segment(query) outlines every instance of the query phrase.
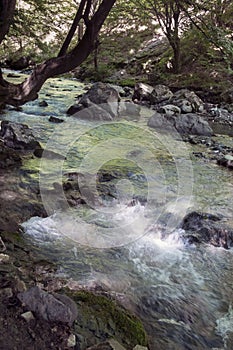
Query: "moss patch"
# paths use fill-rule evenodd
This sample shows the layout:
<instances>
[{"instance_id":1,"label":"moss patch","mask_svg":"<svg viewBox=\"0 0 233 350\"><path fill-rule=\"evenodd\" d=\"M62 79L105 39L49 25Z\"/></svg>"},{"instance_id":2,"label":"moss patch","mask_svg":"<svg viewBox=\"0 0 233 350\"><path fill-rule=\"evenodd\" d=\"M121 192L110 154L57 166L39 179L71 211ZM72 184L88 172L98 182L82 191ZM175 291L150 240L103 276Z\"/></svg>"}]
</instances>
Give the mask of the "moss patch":
<instances>
[{"instance_id":1,"label":"moss patch","mask_svg":"<svg viewBox=\"0 0 233 350\"><path fill-rule=\"evenodd\" d=\"M65 290L65 293L71 297L78 305L79 315L75 327L77 331L83 334L83 329L86 328L86 339L94 336L102 341L110 337L114 337L128 349L133 349L131 348L138 344L143 346L147 346L147 336L141 321L122 307L115 301L103 295L98 295L88 291L81 291L73 292Z\"/></svg>"}]
</instances>

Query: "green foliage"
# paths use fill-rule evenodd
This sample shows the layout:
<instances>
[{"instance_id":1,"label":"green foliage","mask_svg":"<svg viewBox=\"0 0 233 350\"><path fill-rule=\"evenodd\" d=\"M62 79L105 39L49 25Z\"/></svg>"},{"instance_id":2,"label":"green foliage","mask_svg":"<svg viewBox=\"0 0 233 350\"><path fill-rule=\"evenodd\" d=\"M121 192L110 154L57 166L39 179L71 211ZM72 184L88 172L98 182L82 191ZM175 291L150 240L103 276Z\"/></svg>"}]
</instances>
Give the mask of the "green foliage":
<instances>
[{"instance_id":1,"label":"green foliage","mask_svg":"<svg viewBox=\"0 0 233 350\"><path fill-rule=\"evenodd\" d=\"M23 0L18 3L13 23L11 27L8 35L3 44L2 58L11 58L16 59L24 55L30 55L36 62L54 56L58 50L65 37L68 28L72 22L74 14L76 10L76 5L66 1L58 2L54 0Z\"/></svg>"}]
</instances>

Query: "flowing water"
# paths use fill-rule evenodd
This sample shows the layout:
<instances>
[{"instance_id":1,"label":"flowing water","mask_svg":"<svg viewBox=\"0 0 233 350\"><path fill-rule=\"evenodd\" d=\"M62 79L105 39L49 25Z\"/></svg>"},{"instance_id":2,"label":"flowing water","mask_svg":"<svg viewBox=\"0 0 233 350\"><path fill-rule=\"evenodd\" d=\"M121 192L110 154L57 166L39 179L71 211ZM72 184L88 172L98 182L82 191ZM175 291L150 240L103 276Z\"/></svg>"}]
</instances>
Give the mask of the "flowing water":
<instances>
[{"instance_id":1,"label":"flowing water","mask_svg":"<svg viewBox=\"0 0 233 350\"><path fill-rule=\"evenodd\" d=\"M233 349L233 313L232 309L233 295L233 251L206 245L201 247L191 246L181 239L181 231L178 227L180 221L187 211L192 209L223 214L229 225L233 226L232 216L233 200L233 183L232 174L226 169L193 157L191 147L181 141L178 135L162 135L146 127L146 122L152 111L142 110L140 118L109 123L93 123L65 116L65 111L74 101L75 96L83 92L84 85L71 80L54 79L46 83L40 94L40 100L48 101L48 107L38 107L38 101L27 103L20 111L10 110L1 118L28 124L32 129L44 147L66 157L59 159L55 156L50 159L29 159L23 166L21 181L27 183L38 180L38 169L43 202L48 213L48 218L33 217L23 225L26 237L39 246L44 255L57 263L60 275L65 275L86 286L99 285L121 297L142 319L150 337L150 349L174 350L191 349ZM69 208L63 193L51 198L49 190L54 187L54 182L61 183L64 173L81 172L80 189L88 204L77 208ZM96 174L103 170L111 174L117 172L122 174L121 178L106 181L104 185L112 184L117 195L113 198L101 196L96 187ZM48 121L50 115L64 118L64 123L58 126Z\"/></svg>"}]
</instances>

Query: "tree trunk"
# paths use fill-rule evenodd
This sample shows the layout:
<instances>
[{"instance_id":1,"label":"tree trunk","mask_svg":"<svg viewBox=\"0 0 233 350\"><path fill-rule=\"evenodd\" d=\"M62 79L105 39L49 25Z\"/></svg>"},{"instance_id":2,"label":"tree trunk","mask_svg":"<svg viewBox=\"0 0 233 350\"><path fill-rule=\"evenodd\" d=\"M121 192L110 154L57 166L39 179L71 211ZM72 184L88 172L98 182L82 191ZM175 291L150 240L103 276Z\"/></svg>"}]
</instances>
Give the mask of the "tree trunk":
<instances>
[{"instance_id":1,"label":"tree trunk","mask_svg":"<svg viewBox=\"0 0 233 350\"><path fill-rule=\"evenodd\" d=\"M10 26L12 22L14 15L15 8L16 4L16 0L0 0L0 44L8 32Z\"/></svg>"},{"instance_id":2,"label":"tree trunk","mask_svg":"<svg viewBox=\"0 0 233 350\"><path fill-rule=\"evenodd\" d=\"M181 60L180 62L181 57L180 46L180 39L178 38L175 43L173 43L171 44L173 52L172 65L173 71L176 75L177 74L180 72L181 64Z\"/></svg>"},{"instance_id":3,"label":"tree trunk","mask_svg":"<svg viewBox=\"0 0 233 350\"><path fill-rule=\"evenodd\" d=\"M38 93L44 83L47 79L67 72L72 70L81 64L88 56L93 49L99 32L108 14L116 1L117 0L103 0L93 16L86 25L86 29L82 39L77 44L71 52L60 57L56 57L36 66L31 75L21 84L13 84L5 82L4 80L0 81L0 104L4 103L16 106L21 105L38 97Z\"/></svg>"}]
</instances>

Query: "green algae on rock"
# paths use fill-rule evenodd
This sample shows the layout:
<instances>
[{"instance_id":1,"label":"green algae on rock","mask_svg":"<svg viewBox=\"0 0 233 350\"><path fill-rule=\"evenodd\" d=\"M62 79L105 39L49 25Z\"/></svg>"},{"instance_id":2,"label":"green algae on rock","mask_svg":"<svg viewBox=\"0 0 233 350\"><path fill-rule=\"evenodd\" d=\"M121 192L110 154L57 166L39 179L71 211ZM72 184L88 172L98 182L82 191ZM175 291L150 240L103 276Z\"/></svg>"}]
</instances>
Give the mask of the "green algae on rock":
<instances>
[{"instance_id":1,"label":"green algae on rock","mask_svg":"<svg viewBox=\"0 0 233 350\"><path fill-rule=\"evenodd\" d=\"M137 317L121 306L115 301L104 295L98 295L92 292L84 290L76 291L65 290L66 295L70 296L78 305L78 316L74 326L76 332L80 334L85 334L86 340L91 339L91 343L87 346L96 345L93 339L94 337L99 341L103 341L110 337L114 337L128 349L131 349L138 344L145 346L147 345L147 336L142 323Z\"/></svg>"}]
</instances>

